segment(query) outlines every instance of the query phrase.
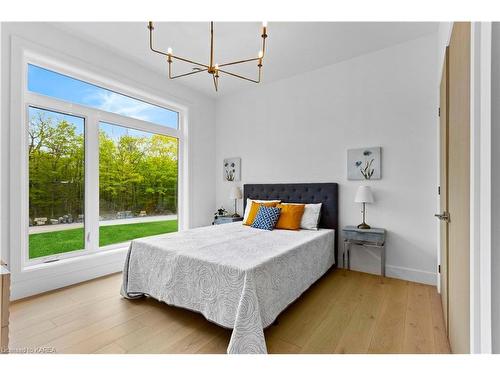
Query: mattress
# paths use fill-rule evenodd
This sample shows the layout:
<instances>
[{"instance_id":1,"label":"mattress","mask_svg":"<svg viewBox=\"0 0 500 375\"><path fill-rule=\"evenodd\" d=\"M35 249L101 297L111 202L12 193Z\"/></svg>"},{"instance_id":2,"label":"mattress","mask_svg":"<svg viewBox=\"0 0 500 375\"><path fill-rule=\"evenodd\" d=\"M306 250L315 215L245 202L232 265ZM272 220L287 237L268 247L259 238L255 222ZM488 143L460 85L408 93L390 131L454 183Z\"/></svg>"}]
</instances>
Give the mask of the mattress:
<instances>
[{"instance_id":1,"label":"mattress","mask_svg":"<svg viewBox=\"0 0 500 375\"><path fill-rule=\"evenodd\" d=\"M334 248L335 232L329 229L292 231L282 230L266 231L249 227L237 222L228 224L205 227L132 241L129 249L124 268L122 289L121 293L126 298L138 298L147 295L165 303L200 312L210 321L233 330L227 353L267 353L263 329L274 321L279 314L305 291L335 263Z\"/></svg>"}]
</instances>

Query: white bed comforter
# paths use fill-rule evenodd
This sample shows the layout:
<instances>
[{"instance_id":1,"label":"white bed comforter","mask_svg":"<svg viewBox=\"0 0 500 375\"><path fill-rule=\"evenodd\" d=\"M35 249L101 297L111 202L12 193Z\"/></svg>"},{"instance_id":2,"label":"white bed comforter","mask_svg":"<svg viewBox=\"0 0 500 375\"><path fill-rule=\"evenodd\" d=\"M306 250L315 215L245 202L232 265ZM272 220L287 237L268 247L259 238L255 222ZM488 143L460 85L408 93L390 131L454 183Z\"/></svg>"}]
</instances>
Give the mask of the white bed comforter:
<instances>
[{"instance_id":1,"label":"white bed comforter","mask_svg":"<svg viewBox=\"0 0 500 375\"><path fill-rule=\"evenodd\" d=\"M236 223L201 228L132 241L126 260L123 275L122 295L127 298L137 298L148 295L166 303L200 312L209 320L233 330L227 353L267 353L263 329L272 323L280 313L334 264L334 231L325 229L314 231L259 230Z\"/></svg>"}]
</instances>

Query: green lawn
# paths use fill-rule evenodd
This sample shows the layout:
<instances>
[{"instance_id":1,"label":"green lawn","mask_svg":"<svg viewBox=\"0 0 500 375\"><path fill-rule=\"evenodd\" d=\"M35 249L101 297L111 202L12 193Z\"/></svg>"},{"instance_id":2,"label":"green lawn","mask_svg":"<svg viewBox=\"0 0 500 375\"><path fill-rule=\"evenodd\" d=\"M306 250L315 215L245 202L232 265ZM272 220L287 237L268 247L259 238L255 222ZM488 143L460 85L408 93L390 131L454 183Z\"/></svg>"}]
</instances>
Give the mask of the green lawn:
<instances>
[{"instance_id":1,"label":"green lawn","mask_svg":"<svg viewBox=\"0 0 500 375\"><path fill-rule=\"evenodd\" d=\"M29 237L29 249L30 259L83 249L84 245L84 228L74 229L42 233L32 234ZM173 232L177 231L178 227L177 219L176 220L163 221L142 223L101 226L99 229L99 245L102 246L124 242L137 238Z\"/></svg>"}]
</instances>

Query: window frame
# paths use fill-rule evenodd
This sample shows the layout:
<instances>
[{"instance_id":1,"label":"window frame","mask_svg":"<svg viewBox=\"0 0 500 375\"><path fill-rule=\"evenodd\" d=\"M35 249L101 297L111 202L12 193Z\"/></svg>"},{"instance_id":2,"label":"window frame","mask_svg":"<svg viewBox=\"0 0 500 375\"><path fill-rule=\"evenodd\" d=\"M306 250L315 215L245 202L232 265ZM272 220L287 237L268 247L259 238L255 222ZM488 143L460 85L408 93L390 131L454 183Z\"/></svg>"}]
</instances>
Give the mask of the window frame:
<instances>
[{"instance_id":1,"label":"window frame","mask_svg":"<svg viewBox=\"0 0 500 375\"><path fill-rule=\"evenodd\" d=\"M188 110L186 106L169 101L132 86L124 85L121 81L98 74L91 67L69 57L61 55L54 57L31 48L21 47L18 51L21 55L12 54L12 63L20 63L17 68L12 67L11 104L11 123L23 125L16 129L12 124L11 131L12 158L11 165L11 186L12 190L11 213L11 240L19 245L11 247L11 262L14 272L29 273L41 268L54 267L65 260L74 261L116 251L125 252L131 241L99 247L99 162L99 123L106 122L129 128L176 138L178 142L178 230L188 228L189 208L187 203L188 155L187 138ZM28 134L29 106L84 118L85 124L85 156L84 241L85 245L84 249L29 260L29 164L27 152L28 142ZM77 104L29 91L28 86L28 64L38 66L97 86L136 99L174 111L178 113L178 125L177 129ZM17 72L19 87L15 84ZM20 116L15 114L18 107Z\"/></svg>"},{"instance_id":2,"label":"window frame","mask_svg":"<svg viewBox=\"0 0 500 375\"><path fill-rule=\"evenodd\" d=\"M21 246L22 263L23 267L27 267L39 264L67 258L80 256L91 253L88 252L87 229L86 220L84 220L84 248L69 252L34 258L32 259L29 258L29 165L28 150L29 142L28 131L29 111L30 107L83 118L84 122L84 214L86 219L88 211L88 197L87 190L89 186L88 159L90 156L88 149L89 140L88 133L90 129L88 125L90 117L86 114L74 111L70 113L59 108L59 103L54 103L40 104L44 100L37 101L27 95L27 101L25 104L25 121L23 125L25 126L25 138L23 154L23 165L22 169L26 168L26 178L21 189L22 193L22 199L26 201L26 212L21 212L22 222L24 226L23 234L25 246Z\"/></svg>"}]
</instances>

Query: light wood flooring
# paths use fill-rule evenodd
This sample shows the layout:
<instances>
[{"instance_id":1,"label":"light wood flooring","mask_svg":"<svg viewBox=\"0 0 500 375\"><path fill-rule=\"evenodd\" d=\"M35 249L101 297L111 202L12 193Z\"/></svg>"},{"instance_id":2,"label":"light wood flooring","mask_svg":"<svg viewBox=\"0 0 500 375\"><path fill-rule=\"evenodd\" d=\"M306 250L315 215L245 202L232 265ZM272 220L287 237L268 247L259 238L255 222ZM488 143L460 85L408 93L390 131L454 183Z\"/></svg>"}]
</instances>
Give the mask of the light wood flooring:
<instances>
[{"instance_id":1,"label":"light wood flooring","mask_svg":"<svg viewBox=\"0 0 500 375\"><path fill-rule=\"evenodd\" d=\"M350 271L336 270L328 273L279 316L278 323L264 330L269 353L449 353L449 345L445 333L441 303L435 287ZM121 274L116 274L15 302L11 305L10 338L10 348L54 347L56 353L225 353L231 332L205 320L201 314L166 305L149 298L132 301L120 297Z\"/></svg>"}]
</instances>

